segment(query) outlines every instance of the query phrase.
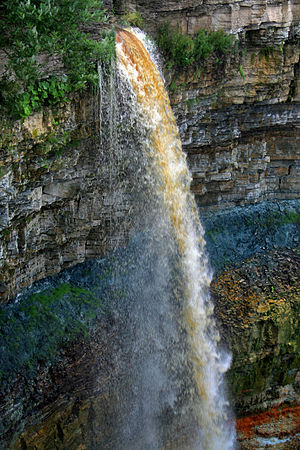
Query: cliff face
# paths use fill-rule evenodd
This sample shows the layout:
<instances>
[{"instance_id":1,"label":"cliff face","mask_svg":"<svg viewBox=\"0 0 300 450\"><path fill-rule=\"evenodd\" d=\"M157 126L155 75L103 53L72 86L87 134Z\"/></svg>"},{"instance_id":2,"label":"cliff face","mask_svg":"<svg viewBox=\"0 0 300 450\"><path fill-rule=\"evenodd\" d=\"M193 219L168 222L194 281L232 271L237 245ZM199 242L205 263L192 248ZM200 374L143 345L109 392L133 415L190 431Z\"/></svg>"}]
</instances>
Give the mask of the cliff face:
<instances>
[{"instance_id":1,"label":"cliff face","mask_svg":"<svg viewBox=\"0 0 300 450\"><path fill-rule=\"evenodd\" d=\"M280 199L296 198L299 194L299 82L299 46L300 30L299 26L300 6L298 2L235 2L177 1L121 1L111 2L119 14L129 11L140 11L144 19L146 31L155 36L160 24L166 21L183 32L193 35L201 28L212 29L222 29L235 34L237 40L235 48L221 60L210 59L199 68L186 69L182 72L166 71L165 76L170 89L171 99L194 180L193 189L199 205L204 207L227 206L275 198Z\"/></svg>"},{"instance_id":2,"label":"cliff face","mask_svg":"<svg viewBox=\"0 0 300 450\"><path fill-rule=\"evenodd\" d=\"M205 214L210 210L229 211L223 222L228 224L231 208L266 201L299 199L300 121L300 67L299 62L300 2L208 1L106 0L105 5L120 14L137 10L142 13L146 30L154 36L160 23L167 21L192 35L200 28L224 29L236 35L237 43L234 50L219 61L210 59L196 72L192 68L184 71L166 70L165 76L193 179L192 187L200 209ZM130 227L129 212L132 206L132 186L135 180L135 164L116 154L106 139L101 140L99 130L100 97L89 91L54 111L46 110L15 124L2 123L0 166L0 299L4 303L33 282L90 258L103 256L126 243ZM251 256L244 269L227 271L224 262L213 283L217 314L233 353L233 365L230 376L235 392L234 400L238 414L257 413L269 408L295 407L299 387L297 325L294 319L299 299L298 254L290 247L286 253L271 253L272 246L293 247L299 242L298 230L288 228L280 245L271 238L257 245L258 251L269 250L265 259L244 253L239 262ZM82 338L64 349L57 364L41 365L38 375L30 382L19 377L12 390L8 384L1 392L5 411L14 411L14 415L5 418L6 443L12 442L10 448L55 448L87 448L109 442L109 434L113 427L113 405L118 401L114 381L118 380L118 367L112 363L114 351L121 351L116 325L109 317L89 339ZM294 208L292 215L280 216L277 223L279 229L288 222L299 228L299 215ZM246 236L231 244L225 239L221 223L222 244L235 248L249 240ZM207 230L208 239L216 240L217 229L214 222ZM275 217L271 211L262 226L263 234ZM259 233L256 222L255 229L251 228L251 239ZM241 423L241 436L249 437ZM281 210L281 203L274 203L276 212ZM31 425L18 437L26 423Z\"/></svg>"},{"instance_id":3,"label":"cliff face","mask_svg":"<svg viewBox=\"0 0 300 450\"><path fill-rule=\"evenodd\" d=\"M99 97L90 93L84 96L74 98L70 103L54 112L46 110L29 117L23 123L17 122L10 129L8 124L3 123L2 146L0 164L1 175L0 182L0 230L1 235L0 258L1 271L0 280L0 293L2 301L12 297L24 287L39 279L90 258L104 255L113 249L124 244L128 228L125 223L130 201L129 184L130 170L125 174L124 161L121 169L120 156L117 161L112 150L99 133Z\"/></svg>"},{"instance_id":4,"label":"cliff face","mask_svg":"<svg viewBox=\"0 0 300 450\"><path fill-rule=\"evenodd\" d=\"M229 374L231 403L238 417L238 429L241 448L264 448L263 438L274 437L288 439L299 431L297 427L299 380L299 249L294 248L299 240L299 218L298 201L251 206L207 213L204 222L211 261L218 270L212 284L216 316L223 338L234 356ZM3 448L19 449L32 448L88 448L121 448L116 433L119 418L116 413L122 404L126 390L126 367L132 367L132 358L128 344L128 314L117 282L115 291L108 291L107 297L110 313L97 313L96 324L85 337L81 332L69 345L63 343L54 360L45 362L39 357L38 369L31 374L26 367L15 375L3 382L1 402L3 407L0 423ZM114 286L114 280L125 276L127 271L114 257L106 263L107 271L103 273L103 263L89 262L67 270L63 278L72 284L77 280L94 292L95 278L103 291L103 285ZM176 427L172 428L174 416L171 412L164 416L164 424L173 430L170 447L189 448L184 442L189 433L175 421ZM57 323L62 324L62 305L70 302L65 297L51 307L52 314L58 315ZM53 281L44 280L35 289L36 293L44 290L44 298L52 294ZM35 334L42 336L41 345L47 346L47 331L33 329L28 325L31 338ZM26 311L27 296L19 298L18 311ZM297 448L296 436L294 442L284 444L283 448ZM70 325L69 313L63 323L68 329ZM18 334L16 322L15 331L10 324L13 336ZM121 251L121 261L126 260L126 253ZM253 243L259 243L261 249L253 248ZM231 245L231 258L226 258ZM273 249L282 242L283 248ZM51 320L48 326L51 336ZM134 266L131 255L130 266ZM46 323L41 317L40 324Z\"/></svg>"},{"instance_id":5,"label":"cliff face","mask_svg":"<svg viewBox=\"0 0 300 450\"><path fill-rule=\"evenodd\" d=\"M183 85L181 92L172 96L182 138L193 176L193 189L200 206L209 206L218 205L222 207L275 198L280 199L296 198L299 194L299 104L296 96L289 98L293 81L294 71L299 59L299 49L297 45L285 44L283 51L277 49L267 57L260 55L260 48L251 49L251 54L246 44L245 48L247 53L244 57L242 49L239 57L240 65L228 63L221 71L214 63L196 84L192 79L192 74L179 76ZM239 66L243 71L243 78L239 73ZM291 59L286 58L286 54L291 54ZM253 56L254 63L249 62ZM288 98L293 101L287 102Z\"/></svg>"},{"instance_id":6,"label":"cliff face","mask_svg":"<svg viewBox=\"0 0 300 450\"><path fill-rule=\"evenodd\" d=\"M216 308L216 315L223 329L223 334L233 354L233 361L228 375L231 392L231 402L239 419L238 424L239 438L243 443L242 448L248 448L246 444L251 444L251 448L257 448L264 443L258 439L267 437L289 438L298 432L297 417L299 413L297 406L299 401L299 324L299 250L279 250L258 255L243 262L242 267L223 271L215 280L212 285ZM247 416L251 417L251 413L258 415L252 418L252 425L248 428Z\"/></svg>"},{"instance_id":7,"label":"cliff face","mask_svg":"<svg viewBox=\"0 0 300 450\"><path fill-rule=\"evenodd\" d=\"M209 60L195 73L194 69L166 73L167 84L172 87L171 98L184 146L193 176L192 187L199 206L206 208L224 207L273 199L291 199L299 197L299 132L300 114L298 89L299 81L299 3L251 4L239 1L232 5L220 2L204 3L196 1L184 2L135 2L105 2L118 11L140 10L144 18L146 28L154 35L160 22L169 21L174 25L179 24L183 31L194 33L202 26L220 27L237 33L237 45L222 61ZM0 257L2 266L0 294L3 300L10 298L23 287L38 279L90 257L106 254L109 250L125 242L127 225L124 221L128 207L128 188L123 183L118 195L118 188L110 186L111 180L124 175L124 168L114 167L115 174L110 173L116 161L105 144L99 144L98 122L99 99L88 93L55 112L44 111L26 119L23 124L3 125L2 147L0 160L1 204L0 228L2 234Z\"/></svg>"},{"instance_id":8,"label":"cliff face","mask_svg":"<svg viewBox=\"0 0 300 450\"><path fill-rule=\"evenodd\" d=\"M140 11L145 19L145 27L149 30L154 30L158 23L168 21L173 24L179 26L183 32L191 34L195 33L199 28L210 28L217 29L222 28L227 31L238 32L244 29L266 29L272 26L283 29L280 31L283 36L288 34L290 26L294 25L299 28L299 2L285 1L281 2L275 1L242 1L231 2L227 1L193 0L167 0L163 2L156 0L149 1L145 0L107 0L105 5L114 7L118 14L127 11Z\"/></svg>"}]
</instances>

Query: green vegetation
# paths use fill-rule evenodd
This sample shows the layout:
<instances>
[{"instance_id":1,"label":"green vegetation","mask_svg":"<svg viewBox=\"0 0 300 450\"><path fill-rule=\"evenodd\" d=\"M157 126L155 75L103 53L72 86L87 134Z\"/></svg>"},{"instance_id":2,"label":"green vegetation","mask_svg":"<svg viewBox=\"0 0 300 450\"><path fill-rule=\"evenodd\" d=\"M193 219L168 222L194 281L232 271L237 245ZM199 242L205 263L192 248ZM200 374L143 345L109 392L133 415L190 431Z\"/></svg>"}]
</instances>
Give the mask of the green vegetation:
<instances>
[{"instance_id":1,"label":"green vegetation","mask_svg":"<svg viewBox=\"0 0 300 450\"><path fill-rule=\"evenodd\" d=\"M0 179L4 177L7 173L8 172L8 168L1 166L0 167Z\"/></svg>"},{"instance_id":2,"label":"green vegetation","mask_svg":"<svg viewBox=\"0 0 300 450\"><path fill-rule=\"evenodd\" d=\"M265 312L262 320L257 321L253 330L240 332L241 333L238 341L236 341L236 346L243 345L248 348L249 356L254 355L259 355L255 358L246 358L243 353L237 356L228 374L232 390L235 398L241 397L245 392L258 394L267 389L273 388L277 385L286 385L294 382L300 358L299 355L300 344L299 323L299 297L293 290L292 292L286 291L279 294L273 294L269 299L261 300L266 306L270 300L269 307ZM283 362L288 360L288 365Z\"/></svg>"},{"instance_id":3,"label":"green vegetation","mask_svg":"<svg viewBox=\"0 0 300 450\"><path fill-rule=\"evenodd\" d=\"M234 42L234 37L225 33L223 30L214 31L210 31L202 29L193 37L183 34L176 30L172 29L168 23L164 23L160 28L158 33L157 44L162 51L167 60L168 66L170 68L176 66L177 68L195 65L199 65L206 59L214 53L217 57L227 53L232 49Z\"/></svg>"},{"instance_id":4,"label":"green vegetation","mask_svg":"<svg viewBox=\"0 0 300 450\"><path fill-rule=\"evenodd\" d=\"M300 225L300 210L299 207L297 211L289 211L286 216L282 218L280 224L287 224L291 223L292 224L296 224Z\"/></svg>"},{"instance_id":5,"label":"green vegetation","mask_svg":"<svg viewBox=\"0 0 300 450\"><path fill-rule=\"evenodd\" d=\"M255 222L252 223L258 225L263 228L267 229L274 228L289 224L300 225L300 209L299 207L294 210L287 210L283 212L279 211L274 211L270 212L267 216L259 217L255 218ZM249 224L251 225L251 221Z\"/></svg>"},{"instance_id":6,"label":"green vegetation","mask_svg":"<svg viewBox=\"0 0 300 450\"><path fill-rule=\"evenodd\" d=\"M10 230L9 228L5 228L7 229L3 229L1 232L4 238L10 236L11 231Z\"/></svg>"},{"instance_id":7,"label":"green vegetation","mask_svg":"<svg viewBox=\"0 0 300 450\"><path fill-rule=\"evenodd\" d=\"M141 29L143 26L143 20L140 12L138 11L133 12L128 13L124 16L122 16L122 24L123 22L125 26L126 25L137 27Z\"/></svg>"},{"instance_id":8,"label":"green vegetation","mask_svg":"<svg viewBox=\"0 0 300 450\"><path fill-rule=\"evenodd\" d=\"M177 92L178 87L175 81L173 80L172 80L169 87L170 92L175 93Z\"/></svg>"},{"instance_id":9,"label":"green vegetation","mask_svg":"<svg viewBox=\"0 0 300 450\"><path fill-rule=\"evenodd\" d=\"M239 67L239 71L242 78L245 79L245 75L243 71L241 64Z\"/></svg>"},{"instance_id":10,"label":"green vegetation","mask_svg":"<svg viewBox=\"0 0 300 450\"><path fill-rule=\"evenodd\" d=\"M114 55L115 49L113 31L107 32L103 30L101 43L94 41L82 28L92 22L97 22L98 26L104 23L107 19L100 0L5 0L0 7L1 26L3 31L0 38L0 49L6 53L7 59L7 64L5 73L0 81L0 102L2 111L14 118L24 118L45 105L51 106L67 101L69 92L84 89L90 85L98 84L97 62L108 63ZM62 61L65 73L61 75L47 75L45 67L47 58L55 56Z\"/></svg>"},{"instance_id":11,"label":"green vegetation","mask_svg":"<svg viewBox=\"0 0 300 450\"><path fill-rule=\"evenodd\" d=\"M265 58L267 62L269 59L273 54L275 50L275 47L273 46L267 46L269 47L264 47L260 49L259 53L259 57L261 58ZM282 46L281 46L278 48L282 48ZM281 51L282 53L282 50Z\"/></svg>"},{"instance_id":12,"label":"green vegetation","mask_svg":"<svg viewBox=\"0 0 300 450\"><path fill-rule=\"evenodd\" d=\"M121 269L123 255L122 251L119 256L113 257L107 260L92 260L78 265L72 268L38 282L26 290L13 302L6 304L0 305L0 356L1 366L0 379L5 383L11 383L18 374L31 377L37 369L39 364L47 364L55 362L65 347L69 345L76 339L89 339L90 334L97 326L97 322L107 320L111 311L118 309L123 302L127 302L126 284L116 279L116 275L127 280L127 268ZM9 270L8 264L2 267L3 271Z\"/></svg>"},{"instance_id":13,"label":"green vegetation","mask_svg":"<svg viewBox=\"0 0 300 450\"><path fill-rule=\"evenodd\" d=\"M0 309L0 332L1 346L0 350L2 377L12 376L20 370L32 372L40 361L48 361L52 359L62 345L66 344L79 334L87 335L89 329L95 319L97 314L104 309L101 301L96 293L85 288L63 283L54 288L40 293L35 293L23 301L14 305L6 305Z\"/></svg>"}]
</instances>

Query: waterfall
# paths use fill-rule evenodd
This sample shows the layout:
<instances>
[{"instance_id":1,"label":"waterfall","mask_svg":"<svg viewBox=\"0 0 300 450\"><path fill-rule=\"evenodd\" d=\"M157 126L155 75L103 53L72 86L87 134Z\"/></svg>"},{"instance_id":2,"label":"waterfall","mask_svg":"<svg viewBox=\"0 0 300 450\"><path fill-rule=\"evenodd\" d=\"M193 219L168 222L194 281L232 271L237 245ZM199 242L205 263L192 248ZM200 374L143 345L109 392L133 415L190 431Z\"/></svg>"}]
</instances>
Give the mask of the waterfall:
<instances>
[{"instance_id":1,"label":"waterfall","mask_svg":"<svg viewBox=\"0 0 300 450\"><path fill-rule=\"evenodd\" d=\"M168 381L168 371L174 375L181 368L173 369L174 365L182 366L186 379L190 382L188 406L184 407L193 429L192 442L167 448L188 448L208 450L231 449L235 447L234 424L228 419L228 403L223 391L223 374L230 366L230 356L225 352L220 350L218 343L220 339L213 318L213 306L209 293L211 274L205 252L204 232L200 222L194 198L190 191L191 176L188 170L185 155L182 150L179 134L162 78L148 51L140 34L132 29L119 29L116 34L117 50L117 67L122 83L127 83L131 92L131 102L128 108L133 110L144 131L143 151L150 162L151 169L147 177L156 179L151 185L155 192L156 203L160 204L155 214L149 210L153 239L158 247L167 248L164 244L171 234L178 256L181 278L180 325L169 325L169 319L173 314L171 305L164 306L162 314L159 305L149 307L149 302L145 302L144 312L146 315L143 330L140 325L136 341L152 339L158 341L152 329L156 327L155 319L148 319L156 312L165 316L166 323L165 328L174 328L170 342L182 339L186 344L186 348L178 358L170 343L168 353L172 353L173 362L165 369L154 352L138 366L143 375L139 377L141 387L139 391L140 398L150 392L140 411L152 408L152 423L148 421L141 433L148 434L142 444L124 444L124 448L160 448L163 442L156 437L154 415L164 415L153 403L163 395L164 385L168 391L163 404L178 404L179 400L171 400L172 396L180 398L179 388L171 388L172 380ZM163 285L165 277L171 277L167 268L163 276L160 270L155 271L154 281ZM158 265L165 266L168 250L162 250L163 254L156 257ZM169 331L163 330L157 348L163 347L162 341ZM143 338L142 333L148 333L147 338ZM130 412L126 420L130 422ZM131 380L137 376L132 374Z\"/></svg>"}]
</instances>

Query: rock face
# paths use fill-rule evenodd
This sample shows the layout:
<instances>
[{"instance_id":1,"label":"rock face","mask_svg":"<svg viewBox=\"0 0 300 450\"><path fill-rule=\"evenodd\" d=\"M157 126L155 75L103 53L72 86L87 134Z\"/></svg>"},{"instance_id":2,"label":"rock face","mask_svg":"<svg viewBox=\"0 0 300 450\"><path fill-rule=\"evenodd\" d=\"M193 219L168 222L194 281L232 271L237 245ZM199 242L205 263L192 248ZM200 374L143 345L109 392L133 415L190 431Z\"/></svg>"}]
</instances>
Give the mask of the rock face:
<instances>
[{"instance_id":1,"label":"rock face","mask_svg":"<svg viewBox=\"0 0 300 450\"><path fill-rule=\"evenodd\" d=\"M290 1L246 1L244 0L232 2L215 0L216 1L198 0L184 0L180 1L168 0L162 2L158 0L154 0L150 2L146 0L108 0L106 4L115 8L117 13L121 13L127 10L132 11L140 11L145 21L145 26L147 30L154 30L158 24L164 21L168 21L172 24L179 27L184 33L194 34L199 28L224 29L235 33L245 29L260 29L265 30L273 26L277 28L281 28L280 35L285 35L289 33L289 29L291 25L299 26L299 3Z\"/></svg>"},{"instance_id":2,"label":"rock face","mask_svg":"<svg viewBox=\"0 0 300 450\"><path fill-rule=\"evenodd\" d=\"M185 71L166 70L165 75L183 143L193 177L192 187L200 210L205 215L212 210L222 214L224 209L246 206L270 200L291 200L299 198L300 154L300 90L299 39L300 2L240 1L233 2L209 1L106 0L105 5L119 14L138 10L142 14L146 30L154 36L160 23L167 21L192 35L202 28L223 29L236 35L236 47L220 61L208 59L199 70L189 69ZM135 165L118 155L99 132L100 97L90 92L73 98L71 102L55 111L45 110L15 124L1 122L0 190L0 300L6 302L31 283L90 258L102 256L126 243L130 225L128 214L132 206L132 186L135 179ZM233 364L230 374L236 410L241 417L237 424L246 448L258 448L260 438L272 436L272 425L268 425L264 411L269 410L270 421L281 420L290 435L296 432L295 422L299 383L298 362L299 346L296 317L299 306L299 253L292 248L300 241L290 236L287 250L278 249L271 238L255 242L254 231L250 240L261 255L243 253L239 263L247 258L242 268L227 270L219 267L213 285L218 319L233 353ZM38 375L30 382L20 376L13 388L2 387L3 419L13 423L6 433L2 448L94 448L102 443L108 449L114 403L118 401L114 383L119 377L118 367L113 364L113 354L121 349L115 324L107 321L88 339L83 338L63 350L60 362L55 365L41 365ZM299 217L293 209L291 224L299 227ZM211 227L207 240L216 240L216 228ZM28 401L17 407L17 399L28 396ZM282 448L298 448L296 440ZM270 222L267 218L262 226L264 233Z\"/></svg>"},{"instance_id":3,"label":"rock face","mask_svg":"<svg viewBox=\"0 0 300 450\"><path fill-rule=\"evenodd\" d=\"M26 119L22 125L18 121L10 131L3 124L2 147L0 162L1 166L0 191L0 230L1 235L0 258L1 273L0 278L2 302L12 297L24 287L39 279L89 258L104 255L110 250L123 245L126 239L127 227L125 220L129 206L129 192L126 198L130 174L124 175L124 161L121 170L108 145L101 144L99 135L98 98L89 94L82 97L78 97L57 112L55 118L51 110L38 113ZM119 183L122 177L122 190ZM112 189L112 178L115 184Z\"/></svg>"},{"instance_id":4,"label":"rock face","mask_svg":"<svg viewBox=\"0 0 300 450\"><path fill-rule=\"evenodd\" d=\"M259 438L289 438L298 432L297 419L299 412L299 307L300 303L299 292L299 251L289 251L285 250L261 255L244 262L241 268L228 270L221 274L212 284L212 291L215 296L216 314L224 329L224 334L233 354L233 362L229 372L229 378L232 391L232 400L237 416L241 418L238 422L239 437L243 443L242 448L259 448ZM281 447L284 448L296 448L298 441L294 441L295 447ZM245 418L241 417L250 415L250 419Z\"/></svg>"},{"instance_id":5,"label":"rock face","mask_svg":"<svg viewBox=\"0 0 300 450\"><path fill-rule=\"evenodd\" d=\"M216 309L217 317L223 317L222 324L228 342L234 354L234 359L229 376L232 386L236 412L238 416L243 415L245 411L259 411L282 404L292 404L297 402L299 389L297 373L299 364L298 339L299 319L299 282L298 278L299 258L299 252L283 250L250 258L241 268L228 270L218 276L211 287L216 299Z\"/></svg>"},{"instance_id":6,"label":"rock face","mask_svg":"<svg viewBox=\"0 0 300 450\"><path fill-rule=\"evenodd\" d=\"M297 198L299 194L299 125L300 121L299 92L299 29L300 6L297 2L229 2L178 1L152 2L119 0L119 13L126 10L139 10L145 20L145 29L155 35L160 24L166 21L183 32L193 35L201 28L212 29L223 29L236 35L236 46L226 57L222 57L220 61L210 60L198 68L186 69L182 72L167 71L166 78L171 90L171 99L194 180L192 187L200 207L221 207L260 201L275 198Z\"/></svg>"},{"instance_id":7,"label":"rock face","mask_svg":"<svg viewBox=\"0 0 300 450\"><path fill-rule=\"evenodd\" d=\"M299 197L299 128L300 112L299 103L280 103L278 97L267 100L267 93L260 104L255 97L247 106L245 97L241 99L241 105L238 99L227 107L221 106L225 96L246 94L243 88L235 95L229 87L224 87L221 94L201 93L204 87L196 87L188 91L184 90L175 108L180 126L181 134L193 177L192 188L196 196L199 206L204 207L217 205L223 207L260 201L270 199L290 199ZM216 110L216 103L220 105Z\"/></svg>"},{"instance_id":8,"label":"rock face","mask_svg":"<svg viewBox=\"0 0 300 450\"><path fill-rule=\"evenodd\" d=\"M177 89L171 91L171 98L193 178L192 188L200 208L220 208L272 199L291 199L299 197L299 135L300 113L298 89L299 81L299 4L291 2L254 5L242 2L232 5L216 2L209 4L196 1L184 2L133 2L121 1L105 2L108 8L113 7L120 12L127 10L140 10L151 33L155 33L159 23L168 20L173 24L180 23L182 30L193 34L211 18L211 27L237 32L238 42L235 49L219 62L208 60L196 74L194 69L166 73L167 83ZM102 255L125 242L128 225L126 214L129 208L130 189L124 180L134 171L117 162L119 157L114 158L107 145L99 144L99 98L87 94L55 112L44 111L13 125L2 124L3 132L0 162L0 228L1 232L0 263L2 268L0 278L0 295L3 301L14 296L19 290L36 280L91 257Z\"/></svg>"},{"instance_id":9,"label":"rock face","mask_svg":"<svg viewBox=\"0 0 300 450\"><path fill-rule=\"evenodd\" d=\"M294 87L298 82L297 68L299 64L299 45L287 39L281 48L275 46L269 56L263 55L264 48L270 48L272 40L264 45L259 37L255 43L251 36L256 35L256 31L248 31L240 44L240 55L226 59L224 67L219 67L213 62L208 62L201 75L193 81L193 72L178 75L177 83L179 87L172 98L184 145L194 179L192 188L195 193L199 206L210 207L217 205L222 207L277 198L282 199L295 198L299 197L299 131L300 111L298 94Z\"/></svg>"},{"instance_id":10,"label":"rock face","mask_svg":"<svg viewBox=\"0 0 300 450\"><path fill-rule=\"evenodd\" d=\"M207 235L212 238L209 249L214 264L218 269L212 284L216 315L223 337L233 354L233 360L229 375L232 396L231 400L238 417L238 429L241 448L263 448L260 439L274 436L287 439L297 433L297 405L299 393L299 248L295 247L292 234L286 242L285 248L274 250L274 241L268 249L252 249L252 241L246 242L241 249L241 235L247 236L247 225L250 230L256 229L259 236L264 236L263 246L268 244L274 235L273 218L277 209L277 228L288 236L295 226L299 234L299 222L292 213L297 207L296 202L285 202L285 206L275 202L272 210L271 205L248 207L239 221L237 208L217 213L217 220L214 213L207 214L204 221ZM32 378L23 372L11 383L3 384L1 401L5 414L1 415L3 448L19 449L32 448L87 448L119 448L114 431L116 427L116 410L121 399L124 385L124 365L129 364L125 341L127 315L111 313L105 316L99 316L97 327L86 337L79 335L73 343L63 347L54 363L42 363ZM215 250L219 247L224 248L223 234L233 230L236 219L245 230L233 237L233 256L229 263ZM183 430L177 430L181 440L177 442L177 436L173 435L175 441L170 443L170 448L190 448L185 443L186 435ZM282 448L297 448L297 436L290 446ZM224 228L217 232L217 222ZM81 273L86 273L88 268L85 264ZM66 272L78 270L78 266ZM93 265L92 273L98 272ZM281 240L278 234L276 244ZM247 244L250 254L246 251Z\"/></svg>"},{"instance_id":11,"label":"rock face","mask_svg":"<svg viewBox=\"0 0 300 450\"><path fill-rule=\"evenodd\" d=\"M120 348L120 344L115 321L111 318L104 321L99 319L97 330L88 340L82 336L77 338L75 342L61 351L59 363L49 366L41 366L38 373L29 381L25 382L21 375L16 381L10 392L1 396L2 407L6 413L2 414L1 435L0 449L29 449L33 448L54 449L97 448L97 444L108 442L113 434L114 412L116 405L116 382L119 378L119 370L116 361L115 354ZM25 419L26 430L22 433ZM18 404L14 403L18 398Z\"/></svg>"}]
</instances>

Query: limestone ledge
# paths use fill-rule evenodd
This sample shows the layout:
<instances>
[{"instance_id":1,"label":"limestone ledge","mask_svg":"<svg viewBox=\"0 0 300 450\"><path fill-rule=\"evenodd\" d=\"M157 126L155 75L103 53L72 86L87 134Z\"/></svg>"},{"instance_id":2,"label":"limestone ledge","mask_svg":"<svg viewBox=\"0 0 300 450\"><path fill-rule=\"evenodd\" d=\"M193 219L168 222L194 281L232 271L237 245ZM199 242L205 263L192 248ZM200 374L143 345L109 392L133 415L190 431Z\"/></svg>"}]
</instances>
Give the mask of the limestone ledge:
<instances>
[{"instance_id":1,"label":"limestone ledge","mask_svg":"<svg viewBox=\"0 0 300 450\"><path fill-rule=\"evenodd\" d=\"M299 2L269 3L236 2L232 3L191 1L187 2L106 1L106 6L141 11L147 27L153 35L159 23L169 19L173 23L180 19L182 31L193 33L211 17L211 27L227 29L238 33L238 47L221 61L209 60L196 74L193 68L182 73L166 72L166 84L176 83L177 91L171 91L171 100L193 177L192 189L200 207L211 209L258 202L271 199L291 199L299 197L299 133L300 119L299 96ZM4 301L32 282L91 257L100 256L125 243L129 225L126 215L131 205L128 170L110 163L108 147L99 142L99 99L91 93L86 93L54 111L46 109L27 118L24 123L2 124L0 168L0 297ZM234 14L239 17L240 23L233 19ZM114 177L114 190L110 184ZM109 172L114 166L114 174Z\"/></svg>"},{"instance_id":2,"label":"limestone ledge","mask_svg":"<svg viewBox=\"0 0 300 450\"><path fill-rule=\"evenodd\" d=\"M185 33L193 34L201 28L206 28L217 29L222 28L227 31L235 33L242 30L267 28L271 25L285 29L288 33L288 28L294 24L298 25L300 14L300 5L298 1L258 0L259 1L247 0L226 1L222 0L168 0L164 1L154 0L150 2L146 0L106 0L105 5L109 8L113 8L117 13L121 14L127 11L140 11L144 18L147 31L154 31L159 23L164 21L168 21L175 26L179 27Z\"/></svg>"},{"instance_id":3,"label":"limestone ledge","mask_svg":"<svg viewBox=\"0 0 300 450\"><path fill-rule=\"evenodd\" d=\"M4 301L35 281L89 258L103 255L117 246L123 245L126 239L126 226L123 222L129 207L129 193L125 191L128 183L124 181L120 191L118 183L121 170L109 162L113 157L107 150L107 146L100 144L97 96L86 93L58 109L54 112L46 109L29 117L22 123L18 121L12 125L3 123L2 130L0 169L0 298ZM114 177L114 192L109 182Z\"/></svg>"},{"instance_id":4,"label":"limestone ledge","mask_svg":"<svg viewBox=\"0 0 300 450\"><path fill-rule=\"evenodd\" d=\"M260 201L270 199L289 199L299 197L299 164L300 154L299 145L300 107L298 90L299 80L299 47L288 43L280 49L276 49L267 56L262 54L262 49L247 42L238 56L230 55L219 64L209 60L196 76L192 69L180 73L172 72L167 73L167 81L171 87L176 84L177 90L171 92L171 100L179 128L182 141L193 177L192 189L196 196L199 206L208 207L223 207Z\"/></svg>"}]
</instances>

